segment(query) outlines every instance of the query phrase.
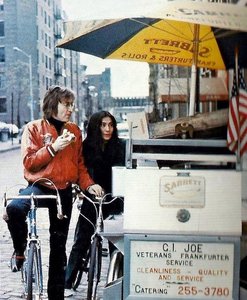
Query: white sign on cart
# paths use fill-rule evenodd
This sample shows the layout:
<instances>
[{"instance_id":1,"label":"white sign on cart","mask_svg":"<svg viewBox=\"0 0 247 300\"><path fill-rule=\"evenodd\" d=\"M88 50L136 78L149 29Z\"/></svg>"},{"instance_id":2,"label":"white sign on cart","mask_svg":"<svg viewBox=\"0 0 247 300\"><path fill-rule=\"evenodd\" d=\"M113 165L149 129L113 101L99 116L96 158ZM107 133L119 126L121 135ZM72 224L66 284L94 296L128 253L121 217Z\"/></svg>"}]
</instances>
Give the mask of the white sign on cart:
<instances>
[{"instance_id":1,"label":"white sign on cart","mask_svg":"<svg viewBox=\"0 0 247 300\"><path fill-rule=\"evenodd\" d=\"M130 267L130 295L140 295L155 298L162 296L166 298L172 297L181 299L189 297L195 299L201 298L210 299L232 299L233 276L234 244L226 243L220 245L216 243L194 242L176 242L154 241L132 241L130 253L131 260Z\"/></svg>"}]
</instances>

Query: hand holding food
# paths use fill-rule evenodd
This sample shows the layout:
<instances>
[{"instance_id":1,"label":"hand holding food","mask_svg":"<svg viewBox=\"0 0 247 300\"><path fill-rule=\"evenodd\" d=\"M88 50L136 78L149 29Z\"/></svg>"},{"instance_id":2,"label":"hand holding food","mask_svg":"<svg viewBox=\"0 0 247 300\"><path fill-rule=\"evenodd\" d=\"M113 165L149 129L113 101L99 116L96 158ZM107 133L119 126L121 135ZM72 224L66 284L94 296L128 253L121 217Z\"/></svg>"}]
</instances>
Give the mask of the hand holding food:
<instances>
[{"instance_id":1,"label":"hand holding food","mask_svg":"<svg viewBox=\"0 0 247 300\"><path fill-rule=\"evenodd\" d=\"M67 130L68 129L64 129L62 135L58 136L58 137L52 145L52 147L56 153L57 152L62 150L66 147L72 142L75 140L75 135Z\"/></svg>"},{"instance_id":2,"label":"hand holding food","mask_svg":"<svg viewBox=\"0 0 247 300\"><path fill-rule=\"evenodd\" d=\"M75 139L75 135L67 130L68 129L64 129L62 135L63 138L69 140L67 141L71 141Z\"/></svg>"}]
</instances>

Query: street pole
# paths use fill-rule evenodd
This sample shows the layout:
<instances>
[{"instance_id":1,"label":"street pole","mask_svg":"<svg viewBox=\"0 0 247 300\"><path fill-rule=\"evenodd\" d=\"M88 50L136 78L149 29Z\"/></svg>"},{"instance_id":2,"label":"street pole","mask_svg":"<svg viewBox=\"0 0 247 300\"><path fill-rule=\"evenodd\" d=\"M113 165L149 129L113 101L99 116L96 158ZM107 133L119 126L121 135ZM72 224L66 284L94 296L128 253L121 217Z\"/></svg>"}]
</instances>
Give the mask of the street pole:
<instances>
[{"instance_id":1,"label":"street pole","mask_svg":"<svg viewBox=\"0 0 247 300\"><path fill-rule=\"evenodd\" d=\"M12 123L11 132L11 142L13 146L13 132L14 116L14 96L12 92L11 95L11 125Z\"/></svg>"},{"instance_id":2,"label":"street pole","mask_svg":"<svg viewBox=\"0 0 247 300\"><path fill-rule=\"evenodd\" d=\"M32 78L32 62L31 55L29 55L29 72L30 88L30 117L31 121L34 120L34 114L33 99L33 93Z\"/></svg>"},{"instance_id":3,"label":"street pole","mask_svg":"<svg viewBox=\"0 0 247 300\"><path fill-rule=\"evenodd\" d=\"M17 47L13 47L14 50L20 52L27 57L28 57L29 63L29 76L30 98L30 119L31 121L34 120L34 113L33 96L33 92L32 75L32 60L31 55L27 54L26 52L21 49Z\"/></svg>"}]
</instances>

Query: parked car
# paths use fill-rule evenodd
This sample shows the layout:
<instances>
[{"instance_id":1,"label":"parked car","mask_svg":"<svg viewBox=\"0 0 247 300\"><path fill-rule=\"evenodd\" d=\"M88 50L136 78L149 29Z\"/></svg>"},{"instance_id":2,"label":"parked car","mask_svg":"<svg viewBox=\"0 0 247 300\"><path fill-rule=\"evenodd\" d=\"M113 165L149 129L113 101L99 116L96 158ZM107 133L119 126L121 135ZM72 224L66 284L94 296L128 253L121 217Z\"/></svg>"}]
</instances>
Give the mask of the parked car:
<instances>
[{"instance_id":1,"label":"parked car","mask_svg":"<svg viewBox=\"0 0 247 300\"><path fill-rule=\"evenodd\" d=\"M126 122L120 122L122 123L117 123L118 134L119 138L125 138L125 139L129 138L129 130L128 123Z\"/></svg>"},{"instance_id":2,"label":"parked car","mask_svg":"<svg viewBox=\"0 0 247 300\"><path fill-rule=\"evenodd\" d=\"M4 122L0 122L0 137L1 141L5 141L9 139L11 137L17 137L19 132L19 128L14 124L9 124Z\"/></svg>"}]
</instances>

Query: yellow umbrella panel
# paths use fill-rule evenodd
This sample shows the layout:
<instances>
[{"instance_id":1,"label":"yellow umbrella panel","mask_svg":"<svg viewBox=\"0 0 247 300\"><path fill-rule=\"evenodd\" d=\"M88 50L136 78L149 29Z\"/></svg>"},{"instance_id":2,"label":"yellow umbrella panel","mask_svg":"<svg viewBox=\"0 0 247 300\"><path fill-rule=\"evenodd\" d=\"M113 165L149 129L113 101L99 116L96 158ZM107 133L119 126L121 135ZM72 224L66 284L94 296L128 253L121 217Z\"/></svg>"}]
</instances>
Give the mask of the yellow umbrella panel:
<instances>
[{"instance_id":1,"label":"yellow umbrella panel","mask_svg":"<svg viewBox=\"0 0 247 300\"><path fill-rule=\"evenodd\" d=\"M194 114L196 79L196 68L221 69L225 69L225 65L222 57L213 31L211 27L206 25L192 24L188 22L161 19L145 18L128 18L126 19L111 19L68 22L66 25L66 37L56 46L94 55L106 59L129 60L142 62L192 67L191 72L190 115Z\"/></svg>"},{"instance_id":2,"label":"yellow umbrella panel","mask_svg":"<svg viewBox=\"0 0 247 300\"><path fill-rule=\"evenodd\" d=\"M161 20L152 25L149 25L137 33L121 46L105 58L118 59L139 61L151 63L166 64L171 64L183 66L191 66L193 63L194 48L196 43L198 44L197 66L202 68L217 69L225 69L225 65L221 56L219 48L213 32L210 26L202 25L198 25L199 29L199 37L196 41L194 30L194 24L177 21ZM135 18L134 21L138 22Z\"/></svg>"},{"instance_id":3,"label":"yellow umbrella panel","mask_svg":"<svg viewBox=\"0 0 247 300\"><path fill-rule=\"evenodd\" d=\"M218 47L217 42L211 27L206 25L196 25L198 29L198 35L195 31L195 24L187 22L162 19L140 18L112 19L66 22L66 33L64 38L59 42L57 46L94 55L105 59L108 58L114 59L131 60L150 63L171 64L183 66L191 66L196 64L199 67L214 69L225 69L225 65ZM196 55L196 50L198 46L198 55Z\"/></svg>"}]
</instances>

